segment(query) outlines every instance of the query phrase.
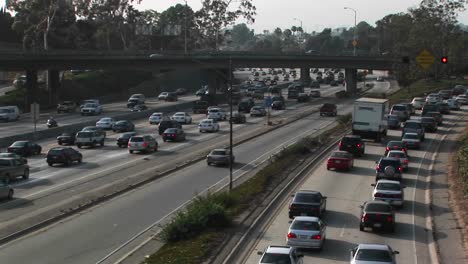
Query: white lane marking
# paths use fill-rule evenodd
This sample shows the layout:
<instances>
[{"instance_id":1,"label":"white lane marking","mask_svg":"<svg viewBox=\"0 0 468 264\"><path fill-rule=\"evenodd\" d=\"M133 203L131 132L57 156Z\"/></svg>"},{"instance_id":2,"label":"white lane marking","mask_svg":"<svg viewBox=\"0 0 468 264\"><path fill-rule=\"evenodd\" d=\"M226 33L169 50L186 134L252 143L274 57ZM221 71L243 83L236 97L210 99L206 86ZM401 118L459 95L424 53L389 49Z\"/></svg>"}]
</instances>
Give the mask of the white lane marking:
<instances>
[{"instance_id":1,"label":"white lane marking","mask_svg":"<svg viewBox=\"0 0 468 264\"><path fill-rule=\"evenodd\" d=\"M344 226L341 228L340 237L343 237L345 233L346 229L346 223L342 225Z\"/></svg>"}]
</instances>

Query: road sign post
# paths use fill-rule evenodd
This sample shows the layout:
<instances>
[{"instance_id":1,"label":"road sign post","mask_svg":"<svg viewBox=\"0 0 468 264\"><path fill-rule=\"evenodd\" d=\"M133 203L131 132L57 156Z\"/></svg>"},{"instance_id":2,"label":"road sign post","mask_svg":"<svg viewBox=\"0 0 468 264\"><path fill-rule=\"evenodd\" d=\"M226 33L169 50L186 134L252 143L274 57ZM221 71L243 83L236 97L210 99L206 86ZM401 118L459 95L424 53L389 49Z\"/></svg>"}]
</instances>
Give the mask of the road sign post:
<instances>
[{"instance_id":1,"label":"road sign post","mask_svg":"<svg viewBox=\"0 0 468 264\"><path fill-rule=\"evenodd\" d=\"M267 125L270 125L270 111L272 102L272 98L270 95L265 97L265 102L264 100L265 107L267 110Z\"/></svg>"},{"instance_id":2,"label":"road sign post","mask_svg":"<svg viewBox=\"0 0 468 264\"><path fill-rule=\"evenodd\" d=\"M426 71L434 64L435 58L430 52L425 49L416 57L416 60L419 65L422 69Z\"/></svg>"}]
</instances>

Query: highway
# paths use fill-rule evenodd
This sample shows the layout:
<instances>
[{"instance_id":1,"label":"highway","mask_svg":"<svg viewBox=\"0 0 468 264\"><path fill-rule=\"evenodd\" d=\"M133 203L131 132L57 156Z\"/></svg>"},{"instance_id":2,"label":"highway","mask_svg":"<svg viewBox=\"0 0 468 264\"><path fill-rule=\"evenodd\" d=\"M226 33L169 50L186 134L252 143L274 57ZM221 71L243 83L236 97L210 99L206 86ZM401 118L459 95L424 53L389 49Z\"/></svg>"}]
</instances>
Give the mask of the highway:
<instances>
[{"instance_id":1,"label":"highway","mask_svg":"<svg viewBox=\"0 0 468 264\"><path fill-rule=\"evenodd\" d=\"M444 125L440 127L438 133L427 133L425 141L421 150L410 150L410 171L403 174L403 182L406 186L404 208L396 210L396 218L397 224L395 233L379 233L359 231L360 211L359 205L366 201L371 199L372 189L370 184L375 182L375 163L384 152L384 143L366 142L366 154L361 158L355 159L354 168L351 172L326 171L325 160L315 167L297 189L317 190L327 197L327 211L323 217L327 225L326 242L322 251L304 250L304 263L349 263L349 250L361 243L378 243L387 244L401 253L397 256L398 263L435 263L431 258L426 228L426 219L428 215L427 186L429 167L435 150L440 142L441 134L447 133L448 128L462 119L466 119L466 115L461 110L444 116ZM288 209L290 197L288 197L276 212L270 212L271 216L266 228L262 230L254 230L253 238L257 237L252 248L235 263L246 263L251 264L258 263L260 257L256 251L262 251L269 245L285 245L287 231L289 226ZM401 136L401 131L390 130L388 140L396 140Z\"/></svg>"},{"instance_id":2,"label":"highway","mask_svg":"<svg viewBox=\"0 0 468 264\"><path fill-rule=\"evenodd\" d=\"M208 167L204 160L160 179L137 190L124 195L90 210L44 230L25 237L4 246L0 250L0 258L7 262L14 261L18 263L77 263L94 263L114 249L155 221L161 220L166 215L192 198L195 193L202 191L223 179L228 175L228 169L220 167ZM303 136L334 122L334 118L321 118L315 114L296 122L280 128L253 140L234 148L236 158L235 173L236 177L249 170L257 163L265 159L284 145L290 144ZM144 166L114 171L111 177L128 177L130 173L136 173L148 168ZM340 113L350 112L352 105L339 105ZM171 152L175 150L177 144L168 143L161 146L161 153L165 153L164 149L171 144ZM156 153L154 158L165 158L160 154ZM217 134L209 134L206 136L216 138ZM70 171L81 171L77 166ZM174 155L168 155L167 160L173 159ZM143 156L133 156L141 161ZM67 177L60 174L57 178ZM30 195L26 189L24 195ZM19 192L19 200L23 194ZM41 247L37 247L37 243L41 243ZM26 205L24 211L29 210ZM45 186L52 185L46 182Z\"/></svg>"}]
</instances>

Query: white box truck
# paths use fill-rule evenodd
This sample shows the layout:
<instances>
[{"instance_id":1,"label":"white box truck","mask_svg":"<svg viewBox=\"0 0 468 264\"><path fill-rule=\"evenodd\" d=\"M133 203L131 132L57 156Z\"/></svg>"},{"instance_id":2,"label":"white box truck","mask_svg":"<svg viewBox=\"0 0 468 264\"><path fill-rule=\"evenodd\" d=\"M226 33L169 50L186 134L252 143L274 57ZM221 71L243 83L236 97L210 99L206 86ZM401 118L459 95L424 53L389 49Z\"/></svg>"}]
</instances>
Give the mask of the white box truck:
<instances>
[{"instance_id":1,"label":"white box truck","mask_svg":"<svg viewBox=\"0 0 468 264\"><path fill-rule=\"evenodd\" d=\"M368 98L360 98L355 101L354 106L352 125L352 133L355 135L359 135L363 138L373 138L376 142L380 142L382 137L387 136L387 116L389 112L389 103L388 99Z\"/></svg>"}]
</instances>

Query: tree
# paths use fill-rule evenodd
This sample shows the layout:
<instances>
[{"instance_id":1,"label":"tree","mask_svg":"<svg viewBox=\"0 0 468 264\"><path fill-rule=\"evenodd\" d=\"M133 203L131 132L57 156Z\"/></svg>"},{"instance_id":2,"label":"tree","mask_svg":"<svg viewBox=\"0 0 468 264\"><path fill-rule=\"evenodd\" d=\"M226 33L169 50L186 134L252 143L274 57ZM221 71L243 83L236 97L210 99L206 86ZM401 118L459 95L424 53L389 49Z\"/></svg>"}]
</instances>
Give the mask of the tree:
<instances>
[{"instance_id":1,"label":"tree","mask_svg":"<svg viewBox=\"0 0 468 264\"><path fill-rule=\"evenodd\" d=\"M14 22L14 18L7 12L2 7L0 10L0 40L1 42L20 43L21 41L21 34L16 33L12 28L13 22Z\"/></svg>"},{"instance_id":2,"label":"tree","mask_svg":"<svg viewBox=\"0 0 468 264\"><path fill-rule=\"evenodd\" d=\"M178 4L170 7L168 9L161 13L159 18L157 30L161 35L165 35L160 33L165 32L171 34L175 33L177 38L171 42L173 46L168 48L175 49L183 49L184 47L185 33L187 33L188 45L190 47L194 45L195 39L199 36L198 29L195 22L195 14L191 7L182 4ZM176 28L181 30L178 32L167 32L169 28L176 29Z\"/></svg>"},{"instance_id":3,"label":"tree","mask_svg":"<svg viewBox=\"0 0 468 264\"><path fill-rule=\"evenodd\" d=\"M274 34L279 37L282 35L282 31L281 28L277 27L274 31Z\"/></svg>"},{"instance_id":4,"label":"tree","mask_svg":"<svg viewBox=\"0 0 468 264\"><path fill-rule=\"evenodd\" d=\"M231 36L232 44L238 48L243 46L247 44L250 41L254 39L254 31L248 28L246 24L245 23L241 23L234 26L231 31Z\"/></svg>"},{"instance_id":5,"label":"tree","mask_svg":"<svg viewBox=\"0 0 468 264\"><path fill-rule=\"evenodd\" d=\"M294 36L297 31L298 31L296 26L292 26L291 29L291 30L293 33Z\"/></svg>"},{"instance_id":6,"label":"tree","mask_svg":"<svg viewBox=\"0 0 468 264\"><path fill-rule=\"evenodd\" d=\"M256 9L253 4L253 0L242 0L238 1L228 0L203 0L201 9L195 13L196 21L202 38L200 41L200 45L210 48L218 49L218 45L220 42L221 34L221 29L226 27L231 24L239 18L242 17L247 20L248 23L254 22L254 17L256 14ZM238 3L237 7L233 9L231 5L235 3Z\"/></svg>"}]
</instances>

